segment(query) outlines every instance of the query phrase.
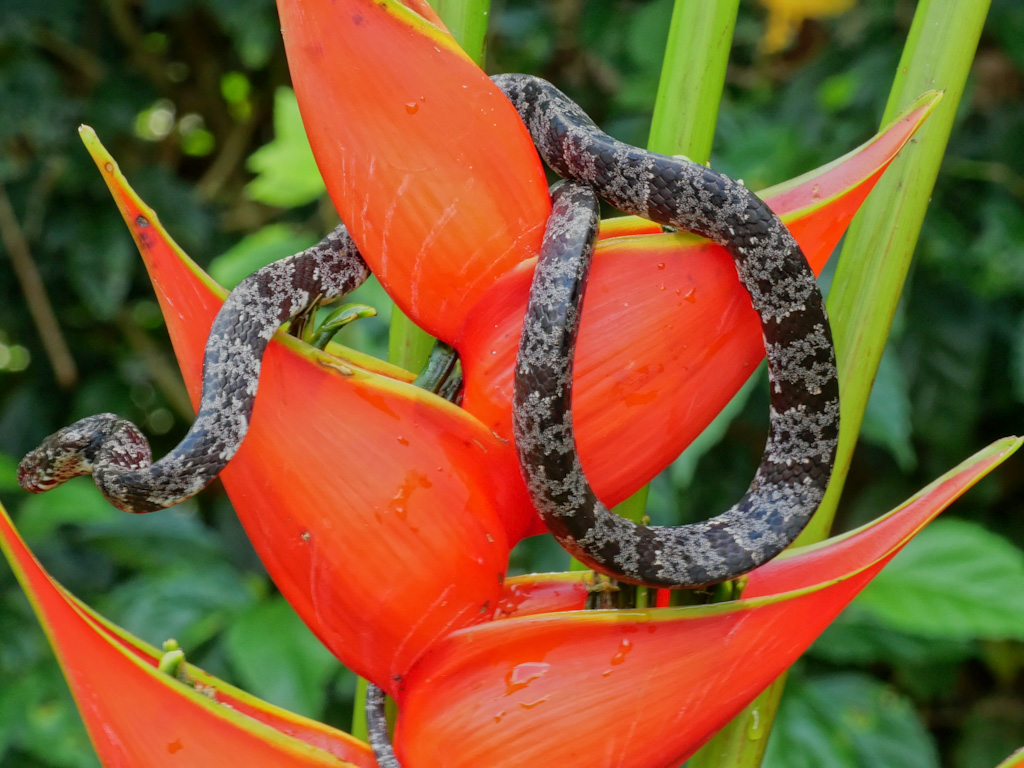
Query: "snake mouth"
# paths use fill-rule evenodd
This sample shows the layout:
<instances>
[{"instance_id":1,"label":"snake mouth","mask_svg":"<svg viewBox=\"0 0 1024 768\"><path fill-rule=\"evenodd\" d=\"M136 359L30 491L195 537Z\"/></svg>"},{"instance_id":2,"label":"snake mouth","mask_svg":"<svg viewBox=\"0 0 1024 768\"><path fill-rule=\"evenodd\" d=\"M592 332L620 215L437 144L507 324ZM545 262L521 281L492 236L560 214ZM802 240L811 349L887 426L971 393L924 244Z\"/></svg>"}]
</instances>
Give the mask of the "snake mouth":
<instances>
[{"instance_id":1,"label":"snake mouth","mask_svg":"<svg viewBox=\"0 0 1024 768\"><path fill-rule=\"evenodd\" d=\"M17 480L20 487L28 492L37 493L43 492L51 489L57 485L54 479L45 469L45 462L39 461L37 457L30 454L19 463L17 470Z\"/></svg>"}]
</instances>

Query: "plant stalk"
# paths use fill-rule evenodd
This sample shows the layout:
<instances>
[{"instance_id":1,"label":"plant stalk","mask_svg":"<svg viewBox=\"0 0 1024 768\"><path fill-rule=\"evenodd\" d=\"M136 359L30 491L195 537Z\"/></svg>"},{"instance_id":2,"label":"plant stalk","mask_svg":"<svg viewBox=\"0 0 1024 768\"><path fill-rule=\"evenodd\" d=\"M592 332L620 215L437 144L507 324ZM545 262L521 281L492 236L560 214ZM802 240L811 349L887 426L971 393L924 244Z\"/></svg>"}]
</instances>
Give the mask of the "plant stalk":
<instances>
[{"instance_id":1,"label":"plant stalk","mask_svg":"<svg viewBox=\"0 0 1024 768\"><path fill-rule=\"evenodd\" d=\"M920 0L880 126L884 125L924 90L945 89L945 96L927 122L886 172L856 216L846 236L827 304L837 351L841 396L841 434L832 480L820 508L794 546L816 543L828 537L873 383L912 256L989 5L989 0ZM785 681L783 674L721 731L688 763L693 768L749 768L760 765ZM748 731L751 721L758 724L757 739Z\"/></svg>"}]
</instances>

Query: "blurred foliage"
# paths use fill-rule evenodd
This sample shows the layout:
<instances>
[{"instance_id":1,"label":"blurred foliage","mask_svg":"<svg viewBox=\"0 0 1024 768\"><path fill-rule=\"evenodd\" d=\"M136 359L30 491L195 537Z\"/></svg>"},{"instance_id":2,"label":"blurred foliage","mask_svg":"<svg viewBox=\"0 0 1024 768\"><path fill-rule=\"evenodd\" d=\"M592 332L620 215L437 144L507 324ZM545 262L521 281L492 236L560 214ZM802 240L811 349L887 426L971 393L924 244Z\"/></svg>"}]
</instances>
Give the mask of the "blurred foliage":
<instances>
[{"instance_id":1,"label":"blurred foliage","mask_svg":"<svg viewBox=\"0 0 1024 768\"><path fill-rule=\"evenodd\" d=\"M126 231L74 129L81 122L92 124L135 186L186 250L228 286L259 266L314 242L336 223L300 129L272 0L3 1L0 54L0 496L49 570L87 602L153 644L176 636L192 661L282 705L345 727L350 720L352 677L324 652L271 586L218 486L170 512L130 518L107 507L87 479L30 499L13 482L17 458L52 430L90 413L113 410L145 427L160 455L184 432L191 415L155 302ZM792 675L769 749L768 765L988 768L1024 742L1024 475L1017 460L982 483L893 563L817 642ZM1017 0L995 0L869 409L838 523L842 530L866 523L993 438L1024 429L1024 6ZM774 3L742 3L712 164L756 189L797 175L843 154L875 132L914 7L910 0L862 0L842 14L787 22L791 40L774 53L765 31L787 21L776 14L799 3ZM492 6L488 70L535 72L558 83L614 135L637 144L646 140L671 7L671 0L507 0ZM9 570L0 577L0 761L5 766L92 766L96 762L47 644ZM650 507L656 521L684 523L725 507L746 488L764 445L767 402L763 380L755 380L708 435L653 483ZM343 329L340 341L384 355L389 308L381 287L372 282L355 297L380 311ZM512 564L519 570L563 569L565 555L544 536L515 551ZM51 361L62 337L74 361L59 378ZM42 279L46 294L21 288L26 258ZM41 331L36 316L51 305L60 331Z\"/></svg>"}]
</instances>

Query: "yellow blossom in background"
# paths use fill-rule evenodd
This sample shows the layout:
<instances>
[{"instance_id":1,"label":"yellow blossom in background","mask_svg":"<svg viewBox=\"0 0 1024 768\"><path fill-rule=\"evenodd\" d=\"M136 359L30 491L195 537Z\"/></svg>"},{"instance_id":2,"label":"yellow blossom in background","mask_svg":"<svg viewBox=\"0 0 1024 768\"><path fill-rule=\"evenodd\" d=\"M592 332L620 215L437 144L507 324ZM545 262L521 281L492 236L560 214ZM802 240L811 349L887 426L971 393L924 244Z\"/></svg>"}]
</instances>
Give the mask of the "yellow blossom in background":
<instances>
[{"instance_id":1,"label":"yellow blossom in background","mask_svg":"<svg viewBox=\"0 0 1024 768\"><path fill-rule=\"evenodd\" d=\"M776 53L787 47L791 42L796 32L806 18L820 18L842 14L854 7L856 0L760 0L761 5L769 12L761 42L761 48L766 53Z\"/></svg>"}]
</instances>

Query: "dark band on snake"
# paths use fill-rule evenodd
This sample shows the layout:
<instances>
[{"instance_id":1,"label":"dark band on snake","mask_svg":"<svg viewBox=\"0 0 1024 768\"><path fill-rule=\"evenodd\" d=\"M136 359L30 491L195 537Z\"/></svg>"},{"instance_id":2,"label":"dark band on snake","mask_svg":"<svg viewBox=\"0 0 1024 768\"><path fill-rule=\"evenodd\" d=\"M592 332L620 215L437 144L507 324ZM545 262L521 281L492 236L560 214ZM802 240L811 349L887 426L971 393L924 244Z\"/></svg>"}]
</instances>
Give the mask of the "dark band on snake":
<instances>
[{"instance_id":1,"label":"dark band on snake","mask_svg":"<svg viewBox=\"0 0 1024 768\"><path fill-rule=\"evenodd\" d=\"M493 78L518 110L543 158L559 174L578 181L557 191L534 278L516 366L513 423L519 460L532 500L552 533L569 552L595 569L628 582L660 587L698 587L739 576L777 555L796 538L820 503L830 476L838 438L839 402L834 349L823 300L815 279L796 241L770 209L742 184L698 164L625 145L604 134L577 105L548 82L521 74ZM594 496L576 451L571 412L573 353L596 230L597 203L587 186L620 210L678 229L702 234L727 249L762 324L770 382L770 431L762 461L746 494L732 508L708 521L676 527L642 526L613 514Z\"/></svg>"}]
</instances>

